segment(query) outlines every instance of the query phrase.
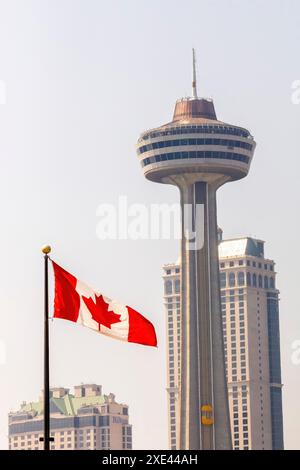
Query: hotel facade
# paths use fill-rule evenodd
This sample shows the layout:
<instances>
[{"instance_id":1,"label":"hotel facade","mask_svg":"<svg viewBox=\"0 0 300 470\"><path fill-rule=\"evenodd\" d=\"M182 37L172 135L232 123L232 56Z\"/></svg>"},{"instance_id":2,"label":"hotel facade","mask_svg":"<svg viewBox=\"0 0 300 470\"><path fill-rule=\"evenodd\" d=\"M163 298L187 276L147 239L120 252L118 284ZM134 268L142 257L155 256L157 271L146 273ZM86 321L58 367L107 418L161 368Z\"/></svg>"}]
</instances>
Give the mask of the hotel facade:
<instances>
[{"instance_id":1,"label":"hotel facade","mask_svg":"<svg viewBox=\"0 0 300 470\"><path fill-rule=\"evenodd\" d=\"M51 389L50 396L50 435L53 439L49 447L53 450L132 450L132 428L129 422L128 405L116 403L114 394L103 395L101 385L91 384L83 384L74 387L74 394L70 394L68 389L61 387ZM41 396L39 402L23 403L19 411L9 413L9 450L40 450L44 448L41 440L43 436L43 397Z\"/></svg>"}]
</instances>

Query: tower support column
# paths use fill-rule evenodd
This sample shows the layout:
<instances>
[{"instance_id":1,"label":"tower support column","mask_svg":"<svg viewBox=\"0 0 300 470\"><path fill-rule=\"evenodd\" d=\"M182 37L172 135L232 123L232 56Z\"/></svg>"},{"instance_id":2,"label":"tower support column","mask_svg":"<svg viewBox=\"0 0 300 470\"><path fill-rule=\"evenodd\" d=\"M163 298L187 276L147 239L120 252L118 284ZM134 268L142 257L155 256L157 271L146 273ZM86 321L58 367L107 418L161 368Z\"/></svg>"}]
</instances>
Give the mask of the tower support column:
<instances>
[{"instance_id":1,"label":"tower support column","mask_svg":"<svg viewBox=\"0 0 300 470\"><path fill-rule=\"evenodd\" d=\"M182 225L181 260L181 306L182 324L181 360L180 409L180 435L179 439L180 449L192 450L231 449L231 441L225 368L221 314L219 280L218 251L216 205L216 192L218 185L210 182L188 182L181 179L179 184L181 195ZM209 425L202 423L202 406L212 406L213 423ZM196 235L196 239L191 241L191 231Z\"/></svg>"}]
</instances>

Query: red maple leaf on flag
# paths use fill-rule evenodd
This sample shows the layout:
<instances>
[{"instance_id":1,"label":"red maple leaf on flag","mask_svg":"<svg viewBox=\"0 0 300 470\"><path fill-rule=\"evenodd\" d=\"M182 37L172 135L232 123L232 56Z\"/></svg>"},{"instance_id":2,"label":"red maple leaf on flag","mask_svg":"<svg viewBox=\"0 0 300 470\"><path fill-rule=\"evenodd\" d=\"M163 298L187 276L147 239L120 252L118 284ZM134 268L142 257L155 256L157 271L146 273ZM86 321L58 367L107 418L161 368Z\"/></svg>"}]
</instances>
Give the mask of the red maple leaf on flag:
<instances>
[{"instance_id":1,"label":"red maple leaf on flag","mask_svg":"<svg viewBox=\"0 0 300 470\"><path fill-rule=\"evenodd\" d=\"M121 315L116 314L112 311L109 311L108 308L109 304L105 302L102 295L96 296L96 304L91 297L89 298L82 296L84 302L89 310L91 314L93 319L99 324L99 331L100 329L100 324L110 329L112 324L120 322Z\"/></svg>"}]
</instances>

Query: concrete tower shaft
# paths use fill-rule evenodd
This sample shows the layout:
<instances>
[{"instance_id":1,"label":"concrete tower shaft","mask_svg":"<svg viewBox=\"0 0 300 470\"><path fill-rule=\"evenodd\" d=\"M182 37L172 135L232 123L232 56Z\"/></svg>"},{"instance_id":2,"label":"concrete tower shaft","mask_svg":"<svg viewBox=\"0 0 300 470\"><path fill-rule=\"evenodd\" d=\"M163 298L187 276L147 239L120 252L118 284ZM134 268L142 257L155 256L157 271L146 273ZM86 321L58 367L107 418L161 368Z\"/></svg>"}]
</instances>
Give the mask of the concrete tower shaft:
<instances>
[{"instance_id":1,"label":"concrete tower shaft","mask_svg":"<svg viewBox=\"0 0 300 470\"><path fill-rule=\"evenodd\" d=\"M186 231L182 229L181 254L181 297L182 327L181 350L181 376L180 399L181 406L180 427L180 440L179 444L181 449L231 449L231 442L226 380L224 363L223 342L219 294L219 278L217 244L216 190L218 183L211 183L204 181L196 181L185 176L183 181L177 181L180 189L182 213L189 204L195 209L200 204L204 208L202 222L203 238L203 245L201 249L190 249L190 241L186 236ZM211 406L213 411L213 424L209 426L202 424L202 408L207 405ZM188 223L194 233L200 229L196 225L196 214L193 210L192 215L193 220Z\"/></svg>"},{"instance_id":2,"label":"concrete tower shaft","mask_svg":"<svg viewBox=\"0 0 300 470\"><path fill-rule=\"evenodd\" d=\"M231 441L222 331L219 278L216 191L224 183L244 178L248 173L256 144L249 132L245 129L218 121L212 100L197 97L196 83L193 88L193 98L186 98L177 101L172 122L143 133L138 141L137 152L145 177L151 181L176 185L180 191L182 218L181 264L181 309L182 321L181 346L180 423L180 448L185 450L208 449L231 449ZM186 224L198 235L203 232L203 244L192 249L186 229ZM200 229L197 214L198 205L203 209ZM205 417L208 409L213 418L206 422ZM186 207L191 207L192 211L186 211Z\"/></svg>"}]
</instances>

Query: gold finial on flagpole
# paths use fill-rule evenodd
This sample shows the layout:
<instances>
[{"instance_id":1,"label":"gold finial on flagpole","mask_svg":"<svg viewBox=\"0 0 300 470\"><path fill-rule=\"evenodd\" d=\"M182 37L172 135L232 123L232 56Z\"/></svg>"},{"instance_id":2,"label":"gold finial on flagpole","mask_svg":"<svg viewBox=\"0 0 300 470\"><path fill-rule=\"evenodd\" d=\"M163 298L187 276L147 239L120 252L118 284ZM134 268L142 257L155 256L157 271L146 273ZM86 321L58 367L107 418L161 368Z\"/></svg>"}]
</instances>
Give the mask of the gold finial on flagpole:
<instances>
[{"instance_id":1,"label":"gold finial on flagpole","mask_svg":"<svg viewBox=\"0 0 300 470\"><path fill-rule=\"evenodd\" d=\"M42 248L42 252L47 255L48 254L51 252L51 247L48 245L44 245Z\"/></svg>"}]
</instances>

